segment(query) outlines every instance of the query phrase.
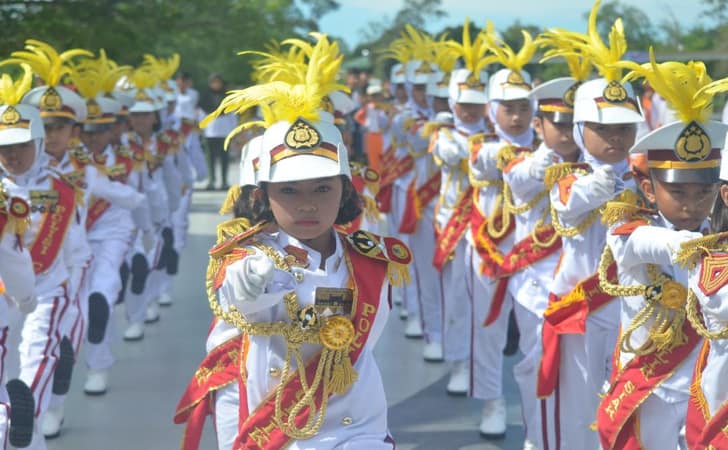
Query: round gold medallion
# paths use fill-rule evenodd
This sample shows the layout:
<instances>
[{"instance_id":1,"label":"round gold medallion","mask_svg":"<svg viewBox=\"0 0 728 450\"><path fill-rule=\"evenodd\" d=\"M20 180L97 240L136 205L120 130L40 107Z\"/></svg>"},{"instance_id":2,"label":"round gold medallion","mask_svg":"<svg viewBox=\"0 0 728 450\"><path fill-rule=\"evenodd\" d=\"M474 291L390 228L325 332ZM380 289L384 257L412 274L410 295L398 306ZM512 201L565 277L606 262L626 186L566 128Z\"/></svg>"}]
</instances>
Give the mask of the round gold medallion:
<instances>
[{"instance_id":1,"label":"round gold medallion","mask_svg":"<svg viewBox=\"0 0 728 450\"><path fill-rule=\"evenodd\" d=\"M334 316L329 318L319 331L319 337L323 346L330 350L335 351L344 350L348 348L353 342L355 334L355 328L350 320L341 316Z\"/></svg>"},{"instance_id":2,"label":"round gold medallion","mask_svg":"<svg viewBox=\"0 0 728 450\"><path fill-rule=\"evenodd\" d=\"M321 137L318 131L312 126L306 122L300 119L298 119L288 130L285 136L285 143L290 149L297 150L309 150L313 149L319 145L321 141Z\"/></svg>"},{"instance_id":3,"label":"round gold medallion","mask_svg":"<svg viewBox=\"0 0 728 450\"><path fill-rule=\"evenodd\" d=\"M24 200L20 198L14 197L16 198L12 198L10 205L10 211L13 216L19 218L24 218L28 217L30 210L28 203Z\"/></svg>"},{"instance_id":4,"label":"round gold medallion","mask_svg":"<svg viewBox=\"0 0 728 450\"><path fill-rule=\"evenodd\" d=\"M670 309L678 310L683 308L686 302L687 296L687 289L681 284L674 281L666 281L662 287L662 294L660 302L662 305Z\"/></svg>"},{"instance_id":5,"label":"round gold medallion","mask_svg":"<svg viewBox=\"0 0 728 450\"><path fill-rule=\"evenodd\" d=\"M406 259L408 255L408 253L406 249L403 245L399 244L394 244L391 249L393 256L401 260L402 259Z\"/></svg>"},{"instance_id":6,"label":"round gold medallion","mask_svg":"<svg viewBox=\"0 0 728 450\"><path fill-rule=\"evenodd\" d=\"M62 100L60 96L56 90L51 87L42 95L40 101L41 109L47 111L54 111L59 110L62 106Z\"/></svg>"},{"instance_id":7,"label":"round gold medallion","mask_svg":"<svg viewBox=\"0 0 728 450\"><path fill-rule=\"evenodd\" d=\"M102 114L101 108L100 107L98 103L94 100L89 100L87 103L87 114L89 119L94 119L99 118Z\"/></svg>"}]
</instances>

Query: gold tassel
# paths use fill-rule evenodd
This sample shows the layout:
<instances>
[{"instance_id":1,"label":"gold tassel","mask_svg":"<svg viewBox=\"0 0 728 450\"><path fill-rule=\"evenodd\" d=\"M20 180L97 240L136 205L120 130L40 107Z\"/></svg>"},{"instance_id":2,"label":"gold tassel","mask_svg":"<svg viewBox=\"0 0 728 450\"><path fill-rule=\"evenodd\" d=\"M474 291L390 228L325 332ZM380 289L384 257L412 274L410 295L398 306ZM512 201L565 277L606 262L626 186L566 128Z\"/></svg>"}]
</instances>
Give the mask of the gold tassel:
<instances>
[{"instance_id":1,"label":"gold tassel","mask_svg":"<svg viewBox=\"0 0 728 450\"><path fill-rule=\"evenodd\" d=\"M515 147L512 145L506 145L500 149L496 157L497 164L497 168L502 171L506 167L510 161L516 157Z\"/></svg>"},{"instance_id":2,"label":"gold tassel","mask_svg":"<svg viewBox=\"0 0 728 450\"><path fill-rule=\"evenodd\" d=\"M557 301L550 303L546 309L543 315L549 315L574 303L584 300L586 296L583 288L581 284L578 284L574 289L564 296Z\"/></svg>"},{"instance_id":3,"label":"gold tassel","mask_svg":"<svg viewBox=\"0 0 728 450\"><path fill-rule=\"evenodd\" d=\"M601 221L607 226L611 226L620 221L626 221L630 219L638 212L640 208L634 205L620 202L608 202L603 210Z\"/></svg>"},{"instance_id":4,"label":"gold tassel","mask_svg":"<svg viewBox=\"0 0 728 450\"><path fill-rule=\"evenodd\" d=\"M388 264L388 271L387 273L389 282L392 287L402 287L410 283L410 276L407 264L398 263L390 260Z\"/></svg>"},{"instance_id":5,"label":"gold tassel","mask_svg":"<svg viewBox=\"0 0 728 450\"><path fill-rule=\"evenodd\" d=\"M358 374L353 367L347 351L336 351L334 354L334 361L331 376L329 383L329 391L335 394L342 395L346 393L349 389L358 379Z\"/></svg>"},{"instance_id":6,"label":"gold tassel","mask_svg":"<svg viewBox=\"0 0 728 450\"><path fill-rule=\"evenodd\" d=\"M378 222L380 219L380 212L378 209L376 201L374 198L367 196L362 196L363 201L364 205L364 212L365 216L369 221L374 222Z\"/></svg>"},{"instance_id":7,"label":"gold tassel","mask_svg":"<svg viewBox=\"0 0 728 450\"><path fill-rule=\"evenodd\" d=\"M22 239L30 225L30 217L22 218L18 218L8 214L8 225L10 230L20 238Z\"/></svg>"},{"instance_id":8,"label":"gold tassel","mask_svg":"<svg viewBox=\"0 0 728 450\"><path fill-rule=\"evenodd\" d=\"M425 123L422 129L421 135L425 138L430 138L434 133L434 132L438 130L442 125L440 122L432 121Z\"/></svg>"},{"instance_id":9,"label":"gold tassel","mask_svg":"<svg viewBox=\"0 0 728 450\"><path fill-rule=\"evenodd\" d=\"M365 180L365 184L367 188L373 196L379 195L378 194L380 190L380 185L379 180L374 181L366 180L366 177Z\"/></svg>"},{"instance_id":10,"label":"gold tassel","mask_svg":"<svg viewBox=\"0 0 728 450\"><path fill-rule=\"evenodd\" d=\"M241 193L241 189L239 185L233 185L228 189L226 197L221 206L219 213L221 215L232 213L235 204L239 198Z\"/></svg>"},{"instance_id":11,"label":"gold tassel","mask_svg":"<svg viewBox=\"0 0 728 450\"><path fill-rule=\"evenodd\" d=\"M703 255L709 255L712 251L724 251L728 250L728 240L721 242L728 237L728 232L723 232L698 238L682 243L678 252L675 258L676 262L683 267L693 269Z\"/></svg>"},{"instance_id":12,"label":"gold tassel","mask_svg":"<svg viewBox=\"0 0 728 450\"><path fill-rule=\"evenodd\" d=\"M250 228L250 223L248 219L242 218L237 218L220 223L216 228L217 238L217 245L223 242L231 237L241 233Z\"/></svg>"},{"instance_id":13,"label":"gold tassel","mask_svg":"<svg viewBox=\"0 0 728 450\"><path fill-rule=\"evenodd\" d=\"M544 180L544 184L547 188L551 189L553 185L563 178L567 176L580 171L580 170L574 169L573 163L561 163L550 166L546 169ZM582 169L581 169L582 172L587 173Z\"/></svg>"}]
</instances>

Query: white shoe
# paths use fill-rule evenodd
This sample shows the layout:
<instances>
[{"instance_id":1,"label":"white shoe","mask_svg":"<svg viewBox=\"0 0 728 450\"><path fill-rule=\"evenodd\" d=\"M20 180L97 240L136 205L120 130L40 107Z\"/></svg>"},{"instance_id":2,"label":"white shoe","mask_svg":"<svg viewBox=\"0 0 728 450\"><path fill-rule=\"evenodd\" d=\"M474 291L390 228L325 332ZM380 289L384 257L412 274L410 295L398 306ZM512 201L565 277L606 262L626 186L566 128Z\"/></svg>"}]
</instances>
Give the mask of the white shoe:
<instances>
[{"instance_id":1,"label":"white shoe","mask_svg":"<svg viewBox=\"0 0 728 450\"><path fill-rule=\"evenodd\" d=\"M88 395L96 396L105 394L107 389L108 381L108 370L97 370L89 369L84 387L84 392Z\"/></svg>"},{"instance_id":2,"label":"white shoe","mask_svg":"<svg viewBox=\"0 0 728 450\"><path fill-rule=\"evenodd\" d=\"M57 407L49 407L44 415L42 423L42 432L45 438L50 439L55 438L59 436L64 417L63 406Z\"/></svg>"},{"instance_id":3,"label":"white shoe","mask_svg":"<svg viewBox=\"0 0 728 450\"><path fill-rule=\"evenodd\" d=\"M439 342L432 342L424 344L423 353L423 357L425 361L430 362L443 362L443 353L442 344Z\"/></svg>"},{"instance_id":4,"label":"white shoe","mask_svg":"<svg viewBox=\"0 0 728 450\"><path fill-rule=\"evenodd\" d=\"M537 450L537 448L536 446L533 442L529 440L525 440L524 443L523 450Z\"/></svg>"},{"instance_id":5,"label":"white shoe","mask_svg":"<svg viewBox=\"0 0 728 450\"><path fill-rule=\"evenodd\" d=\"M167 307L165 306L170 306L173 304L173 300L171 296L167 293L163 293L159 298L156 303L160 306Z\"/></svg>"},{"instance_id":6,"label":"white shoe","mask_svg":"<svg viewBox=\"0 0 728 450\"><path fill-rule=\"evenodd\" d=\"M468 361L458 361L454 363L450 373L450 378L447 387L447 393L450 395L461 396L467 394L469 390L470 380L469 366Z\"/></svg>"},{"instance_id":7,"label":"white shoe","mask_svg":"<svg viewBox=\"0 0 728 450\"><path fill-rule=\"evenodd\" d=\"M144 323L131 323L126 330L122 338L127 341L135 341L142 340L144 336Z\"/></svg>"},{"instance_id":8,"label":"white shoe","mask_svg":"<svg viewBox=\"0 0 728 450\"><path fill-rule=\"evenodd\" d=\"M408 312L406 311L407 310L403 308L400 310L399 317L402 320L406 320L408 317Z\"/></svg>"},{"instance_id":9,"label":"white shoe","mask_svg":"<svg viewBox=\"0 0 728 450\"><path fill-rule=\"evenodd\" d=\"M154 323L159 321L160 317L159 308L156 302L151 302L148 306L146 312L145 323Z\"/></svg>"},{"instance_id":10,"label":"white shoe","mask_svg":"<svg viewBox=\"0 0 728 450\"><path fill-rule=\"evenodd\" d=\"M418 339L423 337L423 332L420 320L419 314L413 314L408 316L405 328L405 337L410 338L416 338Z\"/></svg>"},{"instance_id":11,"label":"white shoe","mask_svg":"<svg viewBox=\"0 0 728 450\"><path fill-rule=\"evenodd\" d=\"M481 436L482 436L488 439L501 439L505 436L506 430L506 413L505 402L503 398L497 398L499 399L486 400L483 407L479 429Z\"/></svg>"}]
</instances>

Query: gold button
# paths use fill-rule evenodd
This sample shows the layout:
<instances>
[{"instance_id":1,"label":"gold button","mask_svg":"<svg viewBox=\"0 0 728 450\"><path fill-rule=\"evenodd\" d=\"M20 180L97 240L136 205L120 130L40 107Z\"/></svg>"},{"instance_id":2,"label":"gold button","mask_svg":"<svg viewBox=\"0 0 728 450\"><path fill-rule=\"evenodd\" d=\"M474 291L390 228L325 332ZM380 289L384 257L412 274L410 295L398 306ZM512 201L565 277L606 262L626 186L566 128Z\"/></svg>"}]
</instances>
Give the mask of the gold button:
<instances>
[{"instance_id":1,"label":"gold button","mask_svg":"<svg viewBox=\"0 0 728 450\"><path fill-rule=\"evenodd\" d=\"M280 369L276 367L271 367L269 370L269 375L274 378L277 378L281 376L281 369Z\"/></svg>"},{"instance_id":2,"label":"gold button","mask_svg":"<svg viewBox=\"0 0 728 450\"><path fill-rule=\"evenodd\" d=\"M352 418L347 416L348 417L344 417L341 422L343 424L341 425L347 426L351 425L353 423L353 419Z\"/></svg>"},{"instance_id":3,"label":"gold button","mask_svg":"<svg viewBox=\"0 0 728 450\"><path fill-rule=\"evenodd\" d=\"M300 283L303 281L304 277L303 273L296 271L298 272L294 272L294 277L296 281Z\"/></svg>"}]
</instances>

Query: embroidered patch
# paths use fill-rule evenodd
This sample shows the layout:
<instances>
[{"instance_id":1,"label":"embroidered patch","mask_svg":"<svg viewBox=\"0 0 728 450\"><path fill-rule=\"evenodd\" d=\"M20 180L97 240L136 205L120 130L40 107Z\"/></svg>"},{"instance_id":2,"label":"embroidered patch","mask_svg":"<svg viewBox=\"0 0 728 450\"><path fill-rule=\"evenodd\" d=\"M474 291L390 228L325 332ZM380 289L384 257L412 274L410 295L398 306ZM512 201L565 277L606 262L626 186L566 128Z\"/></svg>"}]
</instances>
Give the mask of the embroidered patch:
<instances>
[{"instance_id":1,"label":"embroidered patch","mask_svg":"<svg viewBox=\"0 0 728 450\"><path fill-rule=\"evenodd\" d=\"M705 257L702 262L698 285L701 291L707 296L713 295L721 289L728 281L728 253L715 253Z\"/></svg>"}]
</instances>

